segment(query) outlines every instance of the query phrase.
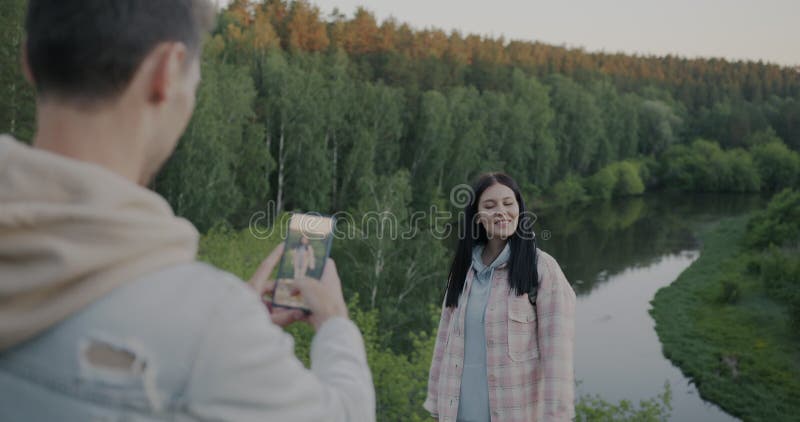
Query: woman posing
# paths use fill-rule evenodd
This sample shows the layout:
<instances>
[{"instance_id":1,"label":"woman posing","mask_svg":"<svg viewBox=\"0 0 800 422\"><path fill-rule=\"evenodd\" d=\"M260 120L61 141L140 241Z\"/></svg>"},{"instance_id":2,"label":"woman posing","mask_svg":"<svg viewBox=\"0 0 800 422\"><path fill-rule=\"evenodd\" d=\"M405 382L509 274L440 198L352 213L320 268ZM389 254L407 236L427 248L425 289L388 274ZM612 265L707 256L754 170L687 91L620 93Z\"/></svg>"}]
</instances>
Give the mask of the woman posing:
<instances>
[{"instance_id":1,"label":"woman posing","mask_svg":"<svg viewBox=\"0 0 800 422\"><path fill-rule=\"evenodd\" d=\"M314 270L315 266L315 255L314 250L305 234L301 234L299 241L293 251L293 261L294 267L293 278L298 279L306 276L309 269Z\"/></svg>"},{"instance_id":2,"label":"woman posing","mask_svg":"<svg viewBox=\"0 0 800 422\"><path fill-rule=\"evenodd\" d=\"M527 212L517 184L506 174L492 173L481 176L473 186L471 202L465 206L465 233L461 236L450 271L428 384L428 394L424 406L434 417L444 421L484 422L511 421L571 421L574 416L573 350L575 294L555 259L537 248L532 227L535 218Z\"/></svg>"}]
</instances>

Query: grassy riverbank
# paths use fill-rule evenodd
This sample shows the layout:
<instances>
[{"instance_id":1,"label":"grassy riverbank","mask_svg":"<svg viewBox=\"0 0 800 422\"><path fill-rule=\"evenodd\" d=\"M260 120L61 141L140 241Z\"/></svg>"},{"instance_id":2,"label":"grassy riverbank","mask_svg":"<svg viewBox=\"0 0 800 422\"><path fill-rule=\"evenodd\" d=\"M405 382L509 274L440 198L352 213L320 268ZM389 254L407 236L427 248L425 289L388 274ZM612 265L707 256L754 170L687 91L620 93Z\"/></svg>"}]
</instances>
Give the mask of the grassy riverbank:
<instances>
[{"instance_id":1,"label":"grassy riverbank","mask_svg":"<svg viewBox=\"0 0 800 422\"><path fill-rule=\"evenodd\" d=\"M701 256L675 282L659 291L654 298L651 312L656 322L656 330L662 343L664 354L696 383L703 398L719 405L728 412L747 421L794 421L800 414L800 337L793 326L788 307L767 290L763 275L753 266L768 253L744 246L749 215L727 219L701 229L699 235L703 243Z\"/></svg>"}]
</instances>

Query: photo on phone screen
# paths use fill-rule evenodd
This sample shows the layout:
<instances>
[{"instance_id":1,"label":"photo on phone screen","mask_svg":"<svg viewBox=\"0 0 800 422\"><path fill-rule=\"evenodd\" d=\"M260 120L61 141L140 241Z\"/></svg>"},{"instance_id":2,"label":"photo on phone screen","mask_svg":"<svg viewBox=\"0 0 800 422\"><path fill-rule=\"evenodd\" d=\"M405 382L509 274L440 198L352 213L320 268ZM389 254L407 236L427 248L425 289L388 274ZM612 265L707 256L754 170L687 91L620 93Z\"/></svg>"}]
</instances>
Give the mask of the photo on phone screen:
<instances>
[{"instance_id":1,"label":"photo on phone screen","mask_svg":"<svg viewBox=\"0 0 800 422\"><path fill-rule=\"evenodd\" d=\"M321 279L322 273L329 254L333 238L334 217L308 214L291 214L284 251L281 257L272 302L273 306L292 308L298 308L308 310L301 295L292 295L294 281L301 278L307 278L317 280Z\"/></svg>"}]
</instances>

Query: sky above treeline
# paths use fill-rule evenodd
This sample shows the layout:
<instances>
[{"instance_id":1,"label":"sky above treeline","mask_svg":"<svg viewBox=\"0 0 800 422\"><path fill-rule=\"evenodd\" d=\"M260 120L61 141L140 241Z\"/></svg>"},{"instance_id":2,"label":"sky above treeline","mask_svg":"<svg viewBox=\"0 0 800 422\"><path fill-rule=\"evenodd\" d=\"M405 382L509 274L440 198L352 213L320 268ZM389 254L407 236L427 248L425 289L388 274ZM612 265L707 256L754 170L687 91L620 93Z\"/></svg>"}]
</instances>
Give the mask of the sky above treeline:
<instances>
[{"instance_id":1,"label":"sky above treeline","mask_svg":"<svg viewBox=\"0 0 800 422\"><path fill-rule=\"evenodd\" d=\"M379 22L390 17L419 29L430 27L491 36L503 36L507 39L537 41L570 47L580 47L590 51L621 52L630 54L661 55L671 54L687 57L722 57L732 60L759 60L790 66L800 65L800 0L490 0L313 0L309 2L319 7L323 16L328 16L335 8L350 17L359 5L374 13ZM230 0L218 0L223 4Z\"/></svg>"}]
</instances>

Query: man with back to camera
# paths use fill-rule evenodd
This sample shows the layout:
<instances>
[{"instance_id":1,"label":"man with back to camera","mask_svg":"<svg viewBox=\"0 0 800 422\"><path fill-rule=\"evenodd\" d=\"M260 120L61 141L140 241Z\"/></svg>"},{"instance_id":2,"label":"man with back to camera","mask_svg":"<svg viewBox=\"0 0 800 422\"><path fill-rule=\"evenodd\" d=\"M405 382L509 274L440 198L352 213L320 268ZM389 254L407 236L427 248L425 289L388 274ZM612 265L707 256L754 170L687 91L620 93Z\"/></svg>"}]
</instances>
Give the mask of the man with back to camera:
<instances>
[{"instance_id":1,"label":"man with back to camera","mask_svg":"<svg viewBox=\"0 0 800 422\"><path fill-rule=\"evenodd\" d=\"M23 61L26 74L37 90L37 130L31 148L8 137L0 137L0 421L174 420L281 421L374 421L375 397L361 334L348 317L334 261L328 260L321 282L305 281L297 285L312 313L307 319L300 311L267 310L258 295L273 288L268 279L283 249L279 247L263 262L249 286L231 275L196 261L198 235L192 224L175 216L165 200L145 187L168 158L192 115L200 72L201 39L210 26L215 11L206 0L29 0ZM305 319L317 330L311 348L312 367L308 371L294 355L292 338L278 326Z\"/></svg>"}]
</instances>

